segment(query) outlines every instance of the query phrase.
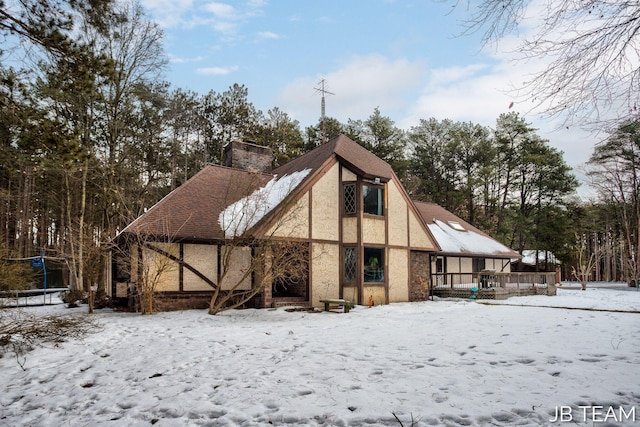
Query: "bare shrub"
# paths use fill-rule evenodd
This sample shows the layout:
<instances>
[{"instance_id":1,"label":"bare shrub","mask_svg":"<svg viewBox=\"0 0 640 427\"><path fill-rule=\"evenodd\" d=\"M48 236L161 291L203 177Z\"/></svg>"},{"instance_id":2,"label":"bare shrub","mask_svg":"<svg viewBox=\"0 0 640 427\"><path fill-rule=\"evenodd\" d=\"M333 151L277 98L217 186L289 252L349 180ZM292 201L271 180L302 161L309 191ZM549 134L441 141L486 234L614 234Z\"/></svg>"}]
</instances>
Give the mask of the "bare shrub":
<instances>
[{"instance_id":1,"label":"bare shrub","mask_svg":"<svg viewBox=\"0 0 640 427\"><path fill-rule=\"evenodd\" d=\"M24 310L14 309L2 309L0 313L0 357L4 357L5 353L14 355L18 364L25 370L26 353L39 346L51 343L55 345L70 339L81 339L87 334L98 329L98 325L91 317L83 316L60 315L36 316Z\"/></svg>"}]
</instances>

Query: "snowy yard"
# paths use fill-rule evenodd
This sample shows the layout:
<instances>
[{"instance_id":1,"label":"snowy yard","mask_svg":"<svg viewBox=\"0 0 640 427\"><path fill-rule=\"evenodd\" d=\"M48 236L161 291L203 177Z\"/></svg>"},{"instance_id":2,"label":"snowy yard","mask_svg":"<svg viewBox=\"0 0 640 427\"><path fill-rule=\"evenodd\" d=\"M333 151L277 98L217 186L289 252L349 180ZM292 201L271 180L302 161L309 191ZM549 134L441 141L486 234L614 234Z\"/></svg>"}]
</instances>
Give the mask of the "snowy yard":
<instances>
[{"instance_id":1,"label":"snowy yard","mask_svg":"<svg viewBox=\"0 0 640 427\"><path fill-rule=\"evenodd\" d=\"M103 328L82 341L36 349L26 356L25 371L8 355L0 360L0 425L55 426L230 426L296 425L355 426L397 425L405 425L435 426L594 425L612 408L617 416L597 425L634 425L640 420L640 292L617 285L582 292L570 284L558 289L558 297L537 296L513 298L488 305L462 300L443 300L355 309L348 314L291 312L279 310L241 310L210 317L205 311L164 312L150 316L101 310L94 314ZM81 313L87 308L67 309L59 305L27 309L39 313ZM572 410L572 421L550 423L559 407ZM621 312L549 308L553 306L625 311ZM618 420L619 408L635 417Z\"/></svg>"}]
</instances>

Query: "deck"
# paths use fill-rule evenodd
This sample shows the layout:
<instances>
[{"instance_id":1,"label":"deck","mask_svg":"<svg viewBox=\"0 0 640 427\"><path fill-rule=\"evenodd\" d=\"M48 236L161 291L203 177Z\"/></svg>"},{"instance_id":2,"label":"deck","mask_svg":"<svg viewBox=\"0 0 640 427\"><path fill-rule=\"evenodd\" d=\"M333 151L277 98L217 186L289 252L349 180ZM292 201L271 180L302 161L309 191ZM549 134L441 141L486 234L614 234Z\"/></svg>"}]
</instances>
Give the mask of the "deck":
<instances>
[{"instance_id":1,"label":"deck","mask_svg":"<svg viewBox=\"0 0 640 427\"><path fill-rule=\"evenodd\" d=\"M556 274L552 272L529 272L525 273L515 272L507 273L489 272L485 271L480 273L458 273L436 274L432 275L432 291L435 296L442 297L469 298L473 293L477 299L493 299L500 300L515 296L540 295L556 295Z\"/></svg>"}]
</instances>

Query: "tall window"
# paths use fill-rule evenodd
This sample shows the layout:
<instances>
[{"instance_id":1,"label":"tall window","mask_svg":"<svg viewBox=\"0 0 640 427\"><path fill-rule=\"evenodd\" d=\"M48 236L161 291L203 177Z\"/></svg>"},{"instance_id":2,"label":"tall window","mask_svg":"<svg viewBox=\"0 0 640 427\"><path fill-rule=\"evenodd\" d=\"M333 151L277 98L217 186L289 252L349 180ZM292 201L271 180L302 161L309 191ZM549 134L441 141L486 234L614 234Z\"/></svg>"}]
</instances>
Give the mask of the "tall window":
<instances>
[{"instance_id":1,"label":"tall window","mask_svg":"<svg viewBox=\"0 0 640 427\"><path fill-rule=\"evenodd\" d=\"M364 247L364 259L365 263L364 270L364 282L384 282L384 248L374 248Z\"/></svg>"},{"instance_id":2,"label":"tall window","mask_svg":"<svg viewBox=\"0 0 640 427\"><path fill-rule=\"evenodd\" d=\"M357 267L356 258L356 247L345 247L344 250L344 283L354 283L356 280L356 271Z\"/></svg>"},{"instance_id":3,"label":"tall window","mask_svg":"<svg viewBox=\"0 0 640 427\"><path fill-rule=\"evenodd\" d=\"M383 215L384 211L384 189L380 187L376 187L365 185L363 185L363 208L365 214L379 215Z\"/></svg>"},{"instance_id":4,"label":"tall window","mask_svg":"<svg viewBox=\"0 0 640 427\"><path fill-rule=\"evenodd\" d=\"M356 184L345 184L343 189L344 193L344 214L355 214L357 206L356 199Z\"/></svg>"}]
</instances>

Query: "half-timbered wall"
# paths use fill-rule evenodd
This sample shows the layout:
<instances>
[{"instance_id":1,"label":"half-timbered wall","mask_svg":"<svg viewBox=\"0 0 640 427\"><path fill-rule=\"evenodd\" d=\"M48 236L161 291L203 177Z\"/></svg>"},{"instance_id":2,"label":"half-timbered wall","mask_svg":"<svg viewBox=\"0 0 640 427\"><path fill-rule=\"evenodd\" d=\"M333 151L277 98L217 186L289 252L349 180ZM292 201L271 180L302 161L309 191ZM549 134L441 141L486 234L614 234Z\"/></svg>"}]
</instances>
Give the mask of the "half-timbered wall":
<instances>
[{"instance_id":1,"label":"half-timbered wall","mask_svg":"<svg viewBox=\"0 0 640 427\"><path fill-rule=\"evenodd\" d=\"M218 265L218 245L183 244L183 252L184 262L200 272L201 274L205 276L214 283L217 283ZM203 279L187 268L183 268L183 291L211 291L212 287Z\"/></svg>"}]
</instances>

